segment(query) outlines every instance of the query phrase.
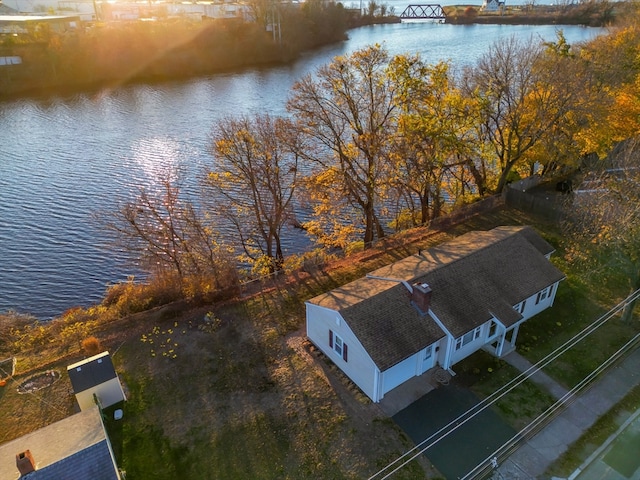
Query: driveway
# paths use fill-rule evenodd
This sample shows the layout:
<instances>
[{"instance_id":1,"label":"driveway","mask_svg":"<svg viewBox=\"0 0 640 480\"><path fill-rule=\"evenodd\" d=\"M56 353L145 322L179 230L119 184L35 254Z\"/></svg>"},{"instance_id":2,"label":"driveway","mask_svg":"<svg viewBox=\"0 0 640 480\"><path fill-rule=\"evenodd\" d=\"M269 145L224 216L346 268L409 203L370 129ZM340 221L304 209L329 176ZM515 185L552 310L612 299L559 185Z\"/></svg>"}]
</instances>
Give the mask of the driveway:
<instances>
[{"instance_id":1,"label":"driveway","mask_svg":"<svg viewBox=\"0 0 640 480\"><path fill-rule=\"evenodd\" d=\"M470 472L474 467L487 458L499 447L516 434L515 430L508 425L495 413L489 407L470 420L449 433L443 432L438 435L447 435L426 450L425 454L434 466L448 479L458 479ZM452 382L428 393L392 417L395 421L417 445L481 401L469 390ZM423 448L435 440L435 438L424 444Z\"/></svg>"}]
</instances>

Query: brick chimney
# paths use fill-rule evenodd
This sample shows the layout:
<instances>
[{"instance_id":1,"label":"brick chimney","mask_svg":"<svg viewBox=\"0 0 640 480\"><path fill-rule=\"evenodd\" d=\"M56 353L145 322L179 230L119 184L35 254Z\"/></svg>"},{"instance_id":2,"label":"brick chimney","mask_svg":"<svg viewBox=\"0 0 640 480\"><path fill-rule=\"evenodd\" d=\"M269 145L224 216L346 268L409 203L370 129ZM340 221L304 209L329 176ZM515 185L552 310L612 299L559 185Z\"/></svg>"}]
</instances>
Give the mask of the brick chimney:
<instances>
[{"instance_id":1,"label":"brick chimney","mask_svg":"<svg viewBox=\"0 0 640 480\"><path fill-rule=\"evenodd\" d=\"M16 455L16 465L18 469L21 476L28 474L35 471L35 462L31 453L29 449Z\"/></svg>"},{"instance_id":2,"label":"brick chimney","mask_svg":"<svg viewBox=\"0 0 640 480\"><path fill-rule=\"evenodd\" d=\"M413 290L411 294L411 302L417 307L420 312L424 314L428 313L429 308L432 294L432 291L428 284L423 282L424 283L416 283L412 285Z\"/></svg>"}]
</instances>

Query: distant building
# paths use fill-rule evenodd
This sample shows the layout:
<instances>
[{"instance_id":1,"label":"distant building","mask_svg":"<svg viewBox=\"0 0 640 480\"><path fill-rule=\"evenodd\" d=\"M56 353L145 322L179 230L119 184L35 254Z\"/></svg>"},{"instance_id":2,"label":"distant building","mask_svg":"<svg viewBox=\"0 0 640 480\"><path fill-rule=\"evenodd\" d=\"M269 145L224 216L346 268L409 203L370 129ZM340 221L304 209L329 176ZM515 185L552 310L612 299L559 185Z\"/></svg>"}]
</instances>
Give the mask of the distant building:
<instances>
[{"instance_id":1,"label":"distant building","mask_svg":"<svg viewBox=\"0 0 640 480\"><path fill-rule=\"evenodd\" d=\"M40 24L46 24L50 26L51 30L57 33L61 33L78 28L81 24L80 16L76 15L0 15L0 34L23 34L28 32L30 27L36 26Z\"/></svg>"},{"instance_id":2,"label":"distant building","mask_svg":"<svg viewBox=\"0 0 640 480\"><path fill-rule=\"evenodd\" d=\"M110 442L106 434L99 409L95 406L91 408L16 439L0 445L0 477L4 480L26 479L31 480L120 480L120 476Z\"/></svg>"},{"instance_id":3,"label":"distant building","mask_svg":"<svg viewBox=\"0 0 640 480\"><path fill-rule=\"evenodd\" d=\"M91 409L98 401L101 408L106 408L126 399L124 392L108 352L104 352L68 366L67 371L79 406L81 410Z\"/></svg>"},{"instance_id":4,"label":"distant building","mask_svg":"<svg viewBox=\"0 0 640 480\"><path fill-rule=\"evenodd\" d=\"M505 1L493 0L483 0L483 3L480 10L489 12L502 10L503 9L505 5Z\"/></svg>"},{"instance_id":5,"label":"distant building","mask_svg":"<svg viewBox=\"0 0 640 480\"><path fill-rule=\"evenodd\" d=\"M44 11L49 11L58 14L73 14L85 22L98 21L108 22L115 21L134 21L142 19L155 19L171 17L180 17L200 20L205 18L222 19L242 19L246 21L252 21L251 8L247 3L229 0L215 1L192 1L170 2L161 1L149 2L139 2L132 0L121 0L117 1L105 0L2 0L1 4L6 10L0 10L0 15L9 14L40 14Z\"/></svg>"}]
</instances>

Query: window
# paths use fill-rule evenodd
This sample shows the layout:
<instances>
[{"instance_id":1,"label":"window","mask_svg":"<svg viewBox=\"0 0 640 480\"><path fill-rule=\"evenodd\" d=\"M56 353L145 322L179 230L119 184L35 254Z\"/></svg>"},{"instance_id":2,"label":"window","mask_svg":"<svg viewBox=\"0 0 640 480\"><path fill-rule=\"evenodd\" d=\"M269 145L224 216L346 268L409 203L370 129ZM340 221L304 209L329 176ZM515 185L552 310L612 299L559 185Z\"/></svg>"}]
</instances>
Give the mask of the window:
<instances>
[{"instance_id":1,"label":"window","mask_svg":"<svg viewBox=\"0 0 640 480\"><path fill-rule=\"evenodd\" d=\"M520 303L514 306L514 309L520 313L521 314L523 314L526 306L526 300L525 300Z\"/></svg>"},{"instance_id":2,"label":"window","mask_svg":"<svg viewBox=\"0 0 640 480\"><path fill-rule=\"evenodd\" d=\"M424 359L425 361L431 358L432 356L432 345L431 345L426 349L425 353L425 357Z\"/></svg>"},{"instance_id":3,"label":"window","mask_svg":"<svg viewBox=\"0 0 640 480\"><path fill-rule=\"evenodd\" d=\"M331 330L329 330L329 344L330 348L334 350L345 362L348 361L348 349L347 345L340 336L336 334Z\"/></svg>"},{"instance_id":4,"label":"window","mask_svg":"<svg viewBox=\"0 0 640 480\"><path fill-rule=\"evenodd\" d=\"M481 334L481 327L474 328L475 329L456 339L455 350L458 350L464 346L479 338Z\"/></svg>"},{"instance_id":5,"label":"window","mask_svg":"<svg viewBox=\"0 0 640 480\"><path fill-rule=\"evenodd\" d=\"M479 338L481 333L481 327L477 327L474 331L473 339L475 340Z\"/></svg>"},{"instance_id":6,"label":"window","mask_svg":"<svg viewBox=\"0 0 640 480\"><path fill-rule=\"evenodd\" d=\"M537 293L536 301L536 305L550 296L551 290L552 287L548 287Z\"/></svg>"},{"instance_id":7,"label":"window","mask_svg":"<svg viewBox=\"0 0 640 480\"><path fill-rule=\"evenodd\" d=\"M334 342L334 349L337 354L341 356L342 356L343 350L343 342L341 338L337 335L335 335Z\"/></svg>"}]
</instances>

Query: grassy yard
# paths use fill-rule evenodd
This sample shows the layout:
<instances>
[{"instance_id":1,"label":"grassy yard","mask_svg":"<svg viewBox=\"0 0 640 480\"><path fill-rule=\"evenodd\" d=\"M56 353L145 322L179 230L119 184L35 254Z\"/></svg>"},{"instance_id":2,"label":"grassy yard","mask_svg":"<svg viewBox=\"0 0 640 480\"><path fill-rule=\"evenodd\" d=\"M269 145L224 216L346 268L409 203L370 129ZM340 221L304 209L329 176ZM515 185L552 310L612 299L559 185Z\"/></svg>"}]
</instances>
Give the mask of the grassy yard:
<instances>
[{"instance_id":1,"label":"grassy yard","mask_svg":"<svg viewBox=\"0 0 640 480\"><path fill-rule=\"evenodd\" d=\"M106 420L119 464L126 472L128 479L288 479L308 478L341 479L367 478L413 445L400 429L307 343L303 335L305 300L417 251L466 232L508 224L531 224L559 249L554 259L569 276L561 285L555 305L522 328L518 342L520 351L534 362L609 308L624 292L592 283L577 266L565 261L564 245L554 226L520 212L503 208L471 219L442 232L417 229L406 234L401 241L391 241L374 250L330 264L312 273L300 273L289 282L266 285L262 293L229 303L190 310L160 309L93 332L111 352L128 394L122 421ZM71 414L74 406L67 374L43 395L17 395L14 382L0 389L0 443ZM590 344L547 371L568 386L635 328L613 322ZM506 364L481 353L465 361L456 371L478 394L486 396L517 374ZM495 407L516 429L521 427L552 399L528 382ZM39 351L22 351L20 363L36 370L37 364L64 371L74 357L51 363L51 354L41 358ZM436 478L439 474L421 457L393 477L399 479ZM203 320L212 311L212 321ZM58 349L60 357L69 349Z\"/></svg>"},{"instance_id":2,"label":"grassy yard","mask_svg":"<svg viewBox=\"0 0 640 480\"><path fill-rule=\"evenodd\" d=\"M188 316L158 322L138 338L128 339L114 357L131 397L124 406L125 420L118 436L119 461L129 478L205 479L362 478L406 450L411 445L393 423L385 420L378 408L342 381L333 366L314 356L298 330L299 324L291 319L303 319L302 304L281 290L240 303L217 308L213 324L203 323L204 310ZM416 463L399 478L415 478L424 470Z\"/></svg>"}]
</instances>

